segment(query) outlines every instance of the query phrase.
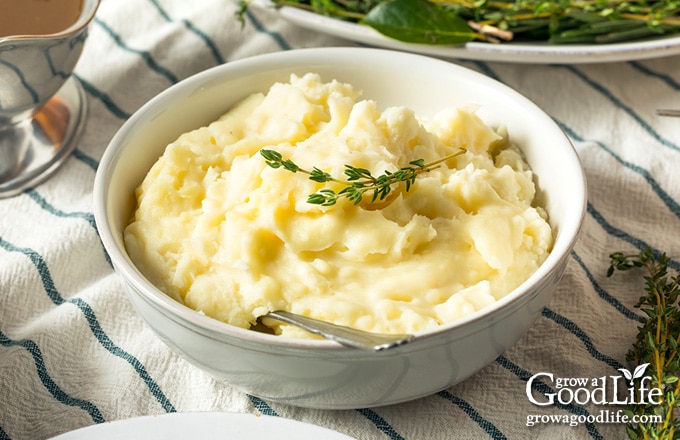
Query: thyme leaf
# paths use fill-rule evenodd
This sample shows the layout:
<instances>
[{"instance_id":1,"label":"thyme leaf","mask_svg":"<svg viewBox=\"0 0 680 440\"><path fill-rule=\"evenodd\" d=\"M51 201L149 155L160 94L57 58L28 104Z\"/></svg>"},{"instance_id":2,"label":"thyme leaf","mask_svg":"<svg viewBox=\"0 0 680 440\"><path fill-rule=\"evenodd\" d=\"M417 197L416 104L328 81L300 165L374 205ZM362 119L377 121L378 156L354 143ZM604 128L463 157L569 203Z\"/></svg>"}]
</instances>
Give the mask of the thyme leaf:
<instances>
[{"instance_id":1,"label":"thyme leaf","mask_svg":"<svg viewBox=\"0 0 680 440\"><path fill-rule=\"evenodd\" d=\"M320 183L334 182L341 185L342 189L337 192L329 188L324 188L308 196L307 202L323 206L332 206L341 198L346 198L355 205L361 203L366 193L372 193L370 203L385 200L396 184L404 182L406 191L410 190L418 175L425 172L429 172L448 160L465 153L466 149L461 149L448 155L427 163L422 159L413 160L407 166L393 172L386 170L380 176L373 176L369 170L347 164L343 167L346 179L336 179L326 172L317 167L308 170L300 167L289 159L284 159L280 152L263 148L260 153L269 167L276 169L282 168L294 173L300 172L308 175L310 180Z\"/></svg>"},{"instance_id":2,"label":"thyme leaf","mask_svg":"<svg viewBox=\"0 0 680 440\"><path fill-rule=\"evenodd\" d=\"M672 276L668 273L669 258L664 254L659 255L647 248L636 254L629 255L618 252L611 254L607 276L613 275L615 271L626 271L640 268L646 271L644 278L646 294L640 297L636 305L644 314L640 321L635 342L625 358L634 365L650 364L648 371L652 378L652 384L662 391L659 404L641 403L631 404L626 410L628 415L661 415L661 421L657 422L654 418L648 418L649 422L628 425L626 429L629 437L634 440L643 439L657 439L670 440L678 438L680 431L680 384L678 379L680 374L680 306L678 302L680 291L680 275Z\"/></svg>"}]
</instances>

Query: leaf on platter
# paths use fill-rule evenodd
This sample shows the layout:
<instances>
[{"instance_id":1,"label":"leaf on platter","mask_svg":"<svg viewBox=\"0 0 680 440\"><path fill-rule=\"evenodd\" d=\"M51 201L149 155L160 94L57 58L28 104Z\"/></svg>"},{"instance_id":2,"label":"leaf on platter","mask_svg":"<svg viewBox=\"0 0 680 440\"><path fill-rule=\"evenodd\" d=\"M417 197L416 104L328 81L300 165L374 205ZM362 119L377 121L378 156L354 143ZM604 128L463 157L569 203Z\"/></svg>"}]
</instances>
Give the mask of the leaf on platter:
<instances>
[{"instance_id":1,"label":"leaf on platter","mask_svg":"<svg viewBox=\"0 0 680 440\"><path fill-rule=\"evenodd\" d=\"M475 39L475 33L471 30L466 21L451 11L426 0L390 0L380 4L372 9L361 22L375 29L382 34L389 37L403 42L420 44L437 45L459 45Z\"/></svg>"}]
</instances>

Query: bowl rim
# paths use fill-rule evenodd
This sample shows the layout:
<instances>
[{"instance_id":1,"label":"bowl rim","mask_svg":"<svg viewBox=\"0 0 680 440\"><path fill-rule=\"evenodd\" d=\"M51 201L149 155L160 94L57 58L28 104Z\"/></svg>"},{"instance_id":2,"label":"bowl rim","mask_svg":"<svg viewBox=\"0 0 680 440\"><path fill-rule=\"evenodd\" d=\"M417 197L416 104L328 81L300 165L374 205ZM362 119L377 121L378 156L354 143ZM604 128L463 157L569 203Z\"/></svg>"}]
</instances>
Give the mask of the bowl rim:
<instances>
[{"instance_id":1,"label":"bowl rim","mask_svg":"<svg viewBox=\"0 0 680 440\"><path fill-rule=\"evenodd\" d=\"M118 275L131 285L143 300L159 309L165 316L182 325L205 335L232 343L256 344L261 347L265 346L303 350L356 352L357 350L329 340L301 339L270 335L234 326L202 314L173 299L149 282L132 263L124 250L117 245L108 214L108 195L111 184L110 178L119 161L121 154L120 142L144 119L146 113L170 100L175 92L182 89L192 90L235 72L245 72L254 67L270 66L283 61L307 60L318 64L319 57L332 60L362 55L374 59L378 57L392 57L402 65L413 63L429 63L434 66L465 74L476 81L489 85L520 105L528 108L542 116L544 124L564 140L562 144L573 158L572 169L578 174L574 179L575 186L573 193L580 208L577 212L571 213L570 229L553 230L553 247L547 258L529 278L502 298L478 311L432 329L415 332L415 341L396 349L378 353L401 351L417 345L416 341L431 340L444 333L455 334L454 339L458 339L473 331L479 331L475 324L493 315L504 316L523 306L531 297L530 292L568 257L580 234L586 212L587 200L587 187L585 173L573 143L562 129L537 105L515 90L497 80L468 68L432 57L389 49L358 47L325 47L296 49L252 56L209 68L194 74L167 88L143 104L117 131L104 151L95 175L93 197L95 222L102 242Z\"/></svg>"}]
</instances>

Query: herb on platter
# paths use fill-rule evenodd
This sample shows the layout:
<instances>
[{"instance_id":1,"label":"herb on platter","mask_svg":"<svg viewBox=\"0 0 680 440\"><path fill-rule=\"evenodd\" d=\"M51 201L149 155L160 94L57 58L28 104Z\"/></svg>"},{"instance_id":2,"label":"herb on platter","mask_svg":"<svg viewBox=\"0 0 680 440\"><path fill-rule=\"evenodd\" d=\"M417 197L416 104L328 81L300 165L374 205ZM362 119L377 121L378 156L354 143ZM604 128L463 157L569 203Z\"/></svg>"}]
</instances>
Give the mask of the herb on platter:
<instances>
[{"instance_id":1,"label":"herb on platter","mask_svg":"<svg viewBox=\"0 0 680 440\"><path fill-rule=\"evenodd\" d=\"M509 40L540 41L556 44L600 44L634 40L680 32L680 0L272 0L275 5L296 7L326 16L369 26L386 36L407 43L438 45L459 45L474 40L496 43ZM247 9L247 0L243 0L240 15Z\"/></svg>"},{"instance_id":2,"label":"herb on platter","mask_svg":"<svg viewBox=\"0 0 680 440\"><path fill-rule=\"evenodd\" d=\"M346 164L344 172L346 180L335 179L328 173L315 166L311 171L301 168L290 159L283 159L282 154L274 150L262 149L260 153L268 166L275 169L282 168L294 173L300 172L309 175L309 179L321 183L336 182L345 187L337 192L329 188L324 188L310 195L307 200L308 203L326 206L333 206L339 198L345 197L356 205L362 202L365 193L372 192L371 203L385 200L392 189L393 185L404 182L406 187L406 191L409 191L417 176L424 172L429 172L444 162L466 152L465 148L431 162L425 163L423 159L411 161L408 166L393 172L385 171L377 177L373 176L369 170Z\"/></svg>"},{"instance_id":3,"label":"herb on platter","mask_svg":"<svg viewBox=\"0 0 680 440\"><path fill-rule=\"evenodd\" d=\"M611 276L616 270L623 271L640 268L646 271L644 278L646 294L641 297L636 305L645 315L640 320L637 337L626 358L634 365L649 363L648 372L652 377L652 385L663 391L658 406L647 403L632 404L625 410L629 417L636 415L660 415L662 421L658 423L641 423L627 426L627 433L631 439L662 439L667 440L676 439L680 437L680 359L680 305L677 300L680 293L680 276L672 276L668 274L668 265L669 259L665 254L656 255L648 248L635 255L626 255L622 253L610 254L611 263L606 276Z\"/></svg>"}]
</instances>

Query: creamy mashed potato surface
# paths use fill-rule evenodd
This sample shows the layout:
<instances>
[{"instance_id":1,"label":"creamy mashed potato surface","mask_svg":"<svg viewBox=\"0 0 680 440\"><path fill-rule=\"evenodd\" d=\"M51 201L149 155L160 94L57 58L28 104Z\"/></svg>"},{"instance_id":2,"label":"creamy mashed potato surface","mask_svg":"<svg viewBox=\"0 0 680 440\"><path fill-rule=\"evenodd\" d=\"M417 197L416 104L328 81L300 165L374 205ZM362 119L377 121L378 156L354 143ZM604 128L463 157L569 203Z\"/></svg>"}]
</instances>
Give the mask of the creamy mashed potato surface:
<instances>
[{"instance_id":1,"label":"creamy mashed potato surface","mask_svg":"<svg viewBox=\"0 0 680 440\"><path fill-rule=\"evenodd\" d=\"M413 332L435 327L486 307L525 281L547 257L553 243L546 212L534 203L536 192L532 174L520 151L503 134L484 124L470 109L447 108L427 120L420 120L409 108L395 107L380 110L375 101L363 100L353 86L335 81L325 82L311 72L301 77L292 75L289 83L275 83L267 93L250 96L210 125L185 133L167 147L136 192L138 206L124 234L129 255L151 282L185 305L235 326L248 328L269 310L285 310L375 332ZM307 196L330 184L310 181L307 175L268 167L259 152L263 148L275 150L307 170L316 166L342 179L345 163L370 170L375 176L404 167L417 158L432 161L464 148L466 152L431 171L419 175L408 193L401 184L384 203L355 205L343 198L331 207L308 204ZM304 331L270 320L277 333L289 336L310 337Z\"/></svg>"}]
</instances>

